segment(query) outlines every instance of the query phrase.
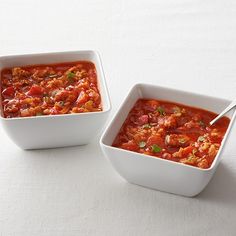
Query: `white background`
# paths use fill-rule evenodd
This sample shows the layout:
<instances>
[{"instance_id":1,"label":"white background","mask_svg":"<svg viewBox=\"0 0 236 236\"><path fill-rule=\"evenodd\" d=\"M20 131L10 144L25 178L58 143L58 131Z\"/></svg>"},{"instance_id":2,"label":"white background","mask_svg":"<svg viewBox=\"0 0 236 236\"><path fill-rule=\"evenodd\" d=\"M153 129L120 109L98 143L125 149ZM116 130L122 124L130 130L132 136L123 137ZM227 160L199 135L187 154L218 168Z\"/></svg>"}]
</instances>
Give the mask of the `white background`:
<instances>
[{"instance_id":1,"label":"white background","mask_svg":"<svg viewBox=\"0 0 236 236\"><path fill-rule=\"evenodd\" d=\"M84 49L95 49L101 53L105 72L113 106L113 114L133 84L139 82L145 82L232 99L236 97L236 2L232 0L147 0L113 1L105 0L91 1L62 1L0 0L0 55ZM236 129L235 125L224 156L212 180L204 191L196 198L186 198L143 188L127 183L116 174L101 152L97 136L88 146L48 150L24 151L15 146L0 128L0 235L45 236L112 235L236 235L236 149L235 145Z\"/></svg>"}]
</instances>

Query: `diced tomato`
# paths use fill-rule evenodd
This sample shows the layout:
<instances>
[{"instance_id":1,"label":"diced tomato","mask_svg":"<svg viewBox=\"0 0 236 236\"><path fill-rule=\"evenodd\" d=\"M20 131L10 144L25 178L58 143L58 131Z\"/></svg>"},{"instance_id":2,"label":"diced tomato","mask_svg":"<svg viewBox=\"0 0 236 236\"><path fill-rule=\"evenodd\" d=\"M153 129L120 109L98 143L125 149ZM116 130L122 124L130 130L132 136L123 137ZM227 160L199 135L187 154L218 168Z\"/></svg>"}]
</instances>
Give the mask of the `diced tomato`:
<instances>
[{"instance_id":1,"label":"diced tomato","mask_svg":"<svg viewBox=\"0 0 236 236\"><path fill-rule=\"evenodd\" d=\"M37 85L32 85L30 89L27 94L27 95L32 96L39 96L43 95L44 91L44 90L41 86Z\"/></svg>"},{"instance_id":2,"label":"diced tomato","mask_svg":"<svg viewBox=\"0 0 236 236\"><path fill-rule=\"evenodd\" d=\"M150 136L147 141L147 146L151 146L155 144L159 145L160 146L164 145L164 143L163 139L160 135L156 134L157 135Z\"/></svg>"},{"instance_id":3,"label":"diced tomato","mask_svg":"<svg viewBox=\"0 0 236 236\"><path fill-rule=\"evenodd\" d=\"M5 97L13 97L15 93L15 90L13 86L9 87L5 89L2 91L2 95Z\"/></svg>"},{"instance_id":4,"label":"diced tomato","mask_svg":"<svg viewBox=\"0 0 236 236\"><path fill-rule=\"evenodd\" d=\"M66 99L69 95L69 91L65 90L61 90L56 92L55 91L55 96L54 97L55 101L62 101L66 100Z\"/></svg>"}]
</instances>

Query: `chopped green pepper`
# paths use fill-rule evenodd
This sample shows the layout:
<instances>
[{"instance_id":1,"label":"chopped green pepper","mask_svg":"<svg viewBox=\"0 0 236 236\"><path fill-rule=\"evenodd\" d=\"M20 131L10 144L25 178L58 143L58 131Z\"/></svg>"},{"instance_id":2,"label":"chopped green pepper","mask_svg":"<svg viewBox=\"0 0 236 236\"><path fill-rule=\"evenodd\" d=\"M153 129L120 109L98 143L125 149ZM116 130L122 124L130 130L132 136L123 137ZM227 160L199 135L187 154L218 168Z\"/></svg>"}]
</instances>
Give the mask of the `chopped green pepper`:
<instances>
[{"instance_id":1,"label":"chopped green pepper","mask_svg":"<svg viewBox=\"0 0 236 236\"><path fill-rule=\"evenodd\" d=\"M68 81L71 83L75 82L74 81L75 73L71 72L70 71L67 75Z\"/></svg>"},{"instance_id":2,"label":"chopped green pepper","mask_svg":"<svg viewBox=\"0 0 236 236\"><path fill-rule=\"evenodd\" d=\"M159 146L155 144L151 146L152 152L157 153L162 151L162 148Z\"/></svg>"},{"instance_id":3,"label":"chopped green pepper","mask_svg":"<svg viewBox=\"0 0 236 236\"><path fill-rule=\"evenodd\" d=\"M157 108L157 112L158 111L160 115L164 116L165 114L165 113L164 109L160 106Z\"/></svg>"}]
</instances>

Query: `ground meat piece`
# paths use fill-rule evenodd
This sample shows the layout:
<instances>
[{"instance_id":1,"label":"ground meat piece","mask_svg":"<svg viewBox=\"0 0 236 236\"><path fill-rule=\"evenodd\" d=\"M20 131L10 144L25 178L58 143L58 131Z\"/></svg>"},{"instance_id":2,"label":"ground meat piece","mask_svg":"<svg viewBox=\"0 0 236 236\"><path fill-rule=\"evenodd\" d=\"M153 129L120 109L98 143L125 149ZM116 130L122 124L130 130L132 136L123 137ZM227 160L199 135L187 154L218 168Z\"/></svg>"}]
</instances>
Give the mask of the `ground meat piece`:
<instances>
[{"instance_id":1,"label":"ground meat piece","mask_svg":"<svg viewBox=\"0 0 236 236\"><path fill-rule=\"evenodd\" d=\"M214 144L212 144L209 149L208 151L209 157L215 157L218 151Z\"/></svg>"},{"instance_id":2,"label":"ground meat piece","mask_svg":"<svg viewBox=\"0 0 236 236\"><path fill-rule=\"evenodd\" d=\"M198 125L200 124L192 120L184 124L184 128L185 127L189 129L194 128L199 128L200 125Z\"/></svg>"},{"instance_id":3,"label":"ground meat piece","mask_svg":"<svg viewBox=\"0 0 236 236\"><path fill-rule=\"evenodd\" d=\"M190 155L186 158L180 159L180 161L178 162L185 164L192 165L192 166L196 165L198 158L194 155Z\"/></svg>"},{"instance_id":4,"label":"ground meat piece","mask_svg":"<svg viewBox=\"0 0 236 236\"><path fill-rule=\"evenodd\" d=\"M193 152L194 148L193 146L189 146L184 148L181 147L178 152L173 153L173 157L180 158L186 157Z\"/></svg>"},{"instance_id":5,"label":"ground meat piece","mask_svg":"<svg viewBox=\"0 0 236 236\"><path fill-rule=\"evenodd\" d=\"M74 102L77 98L77 93L76 95L73 91L61 90L57 92L54 98L54 100L58 102L59 101L63 101Z\"/></svg>"},{"instance_id":6,"label":"ground meat piece","mask_svg":"<svg viewBox=\"0 0 236 236\"><path fill-rule=\"evenodd\" d=\"M205 151L209 148L211 144L208 142L204 142L200 145L199 150L200 152L204 152Z\"/></svg>"},{"instance_id":7,"label":"ground meat piece","mask_svg":"<svg viewBox=\"0 0 236 236\"><path fill-rule=\"evenodd\" d=\"M168 116L160 116L158 119L159 124L162 125L167 128L175 128L177 125L176 117L172 115Z\"/></svg>"},{"instance_id":8,"label":"ground meat piece","mask_svg":"<svg viewBox=\"0 0 236 236\"><path fill-rule=\"evenodd\" d=\"M202 160L198 162L197 166L203 169L204 169L208 168L209 164L207 160L204 158Z\"/></svg>"},{"instance_id":9,"label":"ground meat piece","mask_svg":"<svg viewBox=\"0 0 236 236\"><path fill-rule=\"evenodd\" d=\"M5 111L9 113L14 113L18 111L20 109L15 105L6 105L5 107Z\"/></svg>"},{"instance_id":10,"label":"ground meat piece","mask_svg":"<svg viewBox=\"0 0 236 236\"><path fill-rule=\"evenodd\" d=\"M12 69L12 73L13 79L14 81L14 78L18 79L20 77L26 77L30 75L30 72L27 71L19 67L16 67Z\"/></svg>"},{"instance_id":11,"label":"ground meat piece","mask_svg":"<svg viewBox=\"0 0 236 236\"><path fill-rule=\"evenodd\" d=\"M51 76L55 74L55 72L52 67L46 67L46 68L41 70L35 69L33 74L32 76L34 79L38 78L36 79L41 78L47 76L48 76L52 75Z\"/></svg>"}]
</instances>

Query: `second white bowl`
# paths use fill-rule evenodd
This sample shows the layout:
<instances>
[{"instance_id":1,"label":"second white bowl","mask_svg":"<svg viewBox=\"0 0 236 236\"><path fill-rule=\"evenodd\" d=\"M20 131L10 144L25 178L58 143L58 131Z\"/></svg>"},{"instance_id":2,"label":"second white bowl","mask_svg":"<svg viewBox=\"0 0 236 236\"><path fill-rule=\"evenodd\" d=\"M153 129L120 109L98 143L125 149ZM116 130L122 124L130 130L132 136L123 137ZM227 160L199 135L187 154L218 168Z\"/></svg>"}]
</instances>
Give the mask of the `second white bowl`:
<instances>
[{"instance_id":1,"label":"second white bowl","mask_svg":"<svg viewBox=\"0 0 236 236\"><path fill-rule=\"evenodd\" d=\"M188 105L198 107L218 113L224 109L230 102L230 101L222 99L195 94L173 89L165 88L158 86L143 84L137 84L132 89L102 136L100 144L104 153L116 171L125 179L129 182L132 183L150 188L181 195L188 196L195 196L203 190L212 177L220 161L222 152L225 148L225 144L235 118L236 112L231 111L228 115L231 119L230 123L217 155L212 165L209 169L203 169L167 160L146 155L117 148L112 146L113 142L129 112L139 98L147 98L171 101Z\"/></svg>"}]
</instances>

